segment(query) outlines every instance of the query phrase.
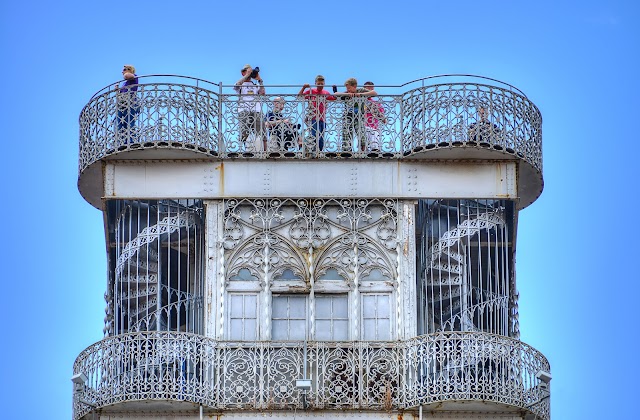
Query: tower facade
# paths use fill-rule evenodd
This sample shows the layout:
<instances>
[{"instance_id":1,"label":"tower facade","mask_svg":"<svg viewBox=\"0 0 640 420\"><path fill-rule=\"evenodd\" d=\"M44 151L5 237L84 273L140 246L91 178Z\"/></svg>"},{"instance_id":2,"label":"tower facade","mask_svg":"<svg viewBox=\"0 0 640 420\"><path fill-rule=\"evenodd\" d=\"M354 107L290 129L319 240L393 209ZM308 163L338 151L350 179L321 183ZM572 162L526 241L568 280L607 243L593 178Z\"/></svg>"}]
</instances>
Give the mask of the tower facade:
<instances>
[{"instance_id":1,"label":"tower facade","mask_svg":"<svg viewBox=\"0 0 640 420\"><path fill-rule=\"evenodd\" d=\"M377 96L314 97L297 95L299 87L267 88L267 94L250 97L255 114L249 125L246 112L249 97L229 86L174 76L147 76L126 92L104 89L93 96L80 114L79 191L85 199L104 213L108 260L104 338L81 352L73 367L73 419L108 418L164 418L345 417L385 418L409 416L420 418L549 419L550 366L543 354L519 340L515 256L518 213L542 193L541 112L516 87L481 77L441 76L378 89ZM324 131L311 128L322 117Z\"/></svg>"}]
</instances>

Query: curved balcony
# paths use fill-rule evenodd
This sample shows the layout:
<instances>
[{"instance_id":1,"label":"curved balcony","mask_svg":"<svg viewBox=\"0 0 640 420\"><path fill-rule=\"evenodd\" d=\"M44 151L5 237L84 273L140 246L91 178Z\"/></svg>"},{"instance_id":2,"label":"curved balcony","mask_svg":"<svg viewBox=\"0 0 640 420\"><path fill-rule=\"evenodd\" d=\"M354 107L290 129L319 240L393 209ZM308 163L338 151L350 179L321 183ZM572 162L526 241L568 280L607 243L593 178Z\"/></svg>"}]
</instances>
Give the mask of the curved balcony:
<instances>
[{"instance_id":1,"label":"curved balcony","mask_svg":"<svg viewBox=\"0 0 640 420\"><path fill-rule=\"evenodd\" d=\"M363 97L326 102L326 126L323 136L306 125L312 115L307 99L298 96L299 86L266 86L267 95L256 98L264 114L272 109L272 101L277 95L285 99L283 114L294 124L300 124L293 134L295 141L280 140L266 128L242 141L239 98L233 87L180 76L141 76L137 92L121 94L107 87L95 94L80 113L79 170L79 190L86 200L99 207L103 189L102 160L118 159L360 159L434 160L447 159L514 160L519 161L520 207L525 207L538 197L543 188L542 167L541 113L520 90L496 80L464 75L428 77L399 86L378 86L375 102ZM356 107L367 110L355 123L347 110ZM374 119L377 123L377 131L369 127Z\"/></svg>"},{"instance_id":2,"label":"curved balcony","mask_svg":"<svg viewBox=\"0 0 640 420\"><path fill-rule=\"evenodd\" d=\"M497 335L473 332L442 333L423 336L403 342L309 342L305 347L303 343L249 342L223 342L188 333L146 332L108 337L84 350L74 363L74 375L83 374L87 380L74 394L74 419L80 419L95 409L100 409L103 415L111 412L145 410L196 410L200 404L206 411L237 410L284 410L305 409L328 410L410 410L422 406L428 410L456 410L481 407L496 412L530 413L541 419L550 419L549 392L535 375L541 370L549 371L548 361L540 352L517 340ZM312 383L309 392L295 388L295 382L306 374Z\"/></svg>"}]
</instances>

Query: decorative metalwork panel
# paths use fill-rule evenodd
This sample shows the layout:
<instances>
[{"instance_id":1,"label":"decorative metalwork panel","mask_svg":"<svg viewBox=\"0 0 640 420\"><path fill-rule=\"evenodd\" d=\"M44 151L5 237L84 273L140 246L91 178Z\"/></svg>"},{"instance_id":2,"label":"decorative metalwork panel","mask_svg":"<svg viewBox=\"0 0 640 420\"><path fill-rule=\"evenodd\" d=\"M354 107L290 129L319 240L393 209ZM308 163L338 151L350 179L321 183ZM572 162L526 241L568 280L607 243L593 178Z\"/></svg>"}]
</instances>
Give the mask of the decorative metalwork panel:
<instances>
[{"instance_id":1,"label":"decorative metalwork panel","mask_svg":"<svg viewBox=\"0 0 640 420\"><path fill-rule=\"evenodd\" d=\"M370 200L338 199L320 200L294 199L282 200L278 199L256 200L225 200L224 233L224 245L227 279L237 276L242 269L246 269L256 278L272 282L289 269L297 278L309 283L312 276L316 281L329 270L334 269L345 279L352 282L357 278L365 278L378 269L386 279L394 279L396 274L395 263L396 259L398 203L394 200Z\"/></svg>"},{"instance_id":2,"label":"decorative metalwork panel","mask_svg":"<svg viewBox=\"0 0 640 420\"><path fill-rule=\"evenodd\" d=\"M380 312L369 316L374 327L381 326L380 336L390 340L393 336L391 318L390 296L398 285L398 204L397 200L333 199L245 199L224 201L224 233L222 241L224 281L220 293L236 293L224 300L230 303L220 308L220 316L244 310L235 305L241 304L243 298L237 293L254 292L259 296L261 316L257 316L260 332L259 339L281 339L292 340L308 338L335 337L354 340L365 334L365 325L361 323L361 291L386 293ZM253 336L242 331L241 323L235 321L239 327L229 331L229 338L238 339L243 336ZM328 304L323 293L341 294L343 301ZM327 307L334 304L342 307L340 316ZM320 304L320 320L315 319ZM285 294L299 294L295 299ZM255 321L251 320L246 325L253 326Z\"/></svg>"},{"instance_id":3,"label":"decorative metalwork panel","mask_svg":"<svg viewBox=\"0 0 640 420\"><path fill-rule=\"evenodd\" d=\"M106 90L95 95L80 115L80 168L81 172L89 164L109 154L124 150L148 147L161 147L184 148L208 153L217 151L219 102L216 94L199 86L204 82L196 80L192 85L181 83L194 81L185 79L178 82L144 83L140 84L135 92L120 93L112 90Z\"/></svg>"},{"instance_id":4,"label":"decorative metalwork panel","mask_svg":"<svg viewBox=\"0 0 640 420\"><path fill-rule=\"evenodd\" d=\"M178 148L224 158L403 158L429 149L467 147L497 150L525 160L538 171L542 172L541 115L535 105L516 89L500 82L478 77L458 76L459 81L445 82L436 77L421 80L422 86L407 90L405 86L381 87L374 98L358 97L333 100L321 98L324 103L323 130L314 125L313 99L297 95L300 86L267 87L267 94L253 97L253 114L247 114L243 100L232 88L196 79L160 76L140 77L141 83L136 92L120 93L106 89L97 93L83 109L80 116L79 172L106 156L125 150L152 148ZM276 97L284 100L284 107L277 117L270 116ZM275 117L279 123L268 124Z\"/></svg>"},{"instance_id":5,"label":"decorative metalwork panel","mask_svg":"<svg viewBox=\"0 0 640 420\"><path fill-rule=\"evenodd\" d=\"M403 150L406 155L426 149L443 148L455 146L466 146L488 148L504 151L524 159L539 171L542 172L541 139L542 118L538 109L524 96L510 88L474 83L444 83L417 88L402 95L403 121Z\"/></svg>"},{"instance_id":6,"label":"decorative metalwork panel","mask_svg":"<svg viewBox=\"0 0 640 420\"><path fill-rule=\"evenodd\" d=\"M84 350L74 364L74 374L83 374L88 378L85 386L76 393L74 401L74 419L78 419L90 411L89 403L99 408L130 401L159 400L194 402L207 408L223 410L302 409L330 409L399 410L446 401L489 401L528 410L542 419L549 419L549 393L535 376L540 370L549 371L548 361L538 351L519 341L498 335L472 332L460 333L440 333L397 342L309 342L306 347L296 342L285 343L267 342L238 343L215 341L200 335L166 332L146 332L108 337ZM311 390L305 393L295 387L295 380L302 378L305 368L311 378Z\"/></svg>"},{"instance_id":7,"label":"decorative metalwork panel","mask_svg":"<svg viewBox=\"0 0 640 420\"><path fill-rule=\"evenodd\" d=\"M203 260L203 213L202 202L195 200L115 200L107 203L107 220L109 236L109 250L110 280L106 295L107 305L105 323L105 335L120 334L127 332L161 330L168 331L202 332L203 304L202 300L204 279Z\"/></svg>"},{"instance_id":8,"label":"decorative metalwork panel","mask_svg":"<svg viewBox=\"0 0 640 420\"><path fill-rule=\"evenodd\" d=\"M419 228L418 248L419 252L418 270L419 324L421 333L431 333L443 331L481 331L514 337L518 337L517 320L517 301L513 274L514 264L513 232L514 202L504 200L440 200L419 200L417 219Z\"/></svg>"}]
</instances>

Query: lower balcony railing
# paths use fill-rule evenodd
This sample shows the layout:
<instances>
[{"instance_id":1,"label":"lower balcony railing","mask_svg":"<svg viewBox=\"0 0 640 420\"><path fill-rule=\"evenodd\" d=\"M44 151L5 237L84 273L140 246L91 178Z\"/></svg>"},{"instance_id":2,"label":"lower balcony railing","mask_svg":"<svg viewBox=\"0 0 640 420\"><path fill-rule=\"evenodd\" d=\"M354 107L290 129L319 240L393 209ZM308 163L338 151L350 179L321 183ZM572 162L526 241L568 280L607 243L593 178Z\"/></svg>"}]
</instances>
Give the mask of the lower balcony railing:
<instances>
[{"instance_id":1,"label":"lower balcony railing","mask_svg":"<svg viewBox=\"0 0 640 420\"><path fill-rule=\"evenodd\" d=\"M164 332L147 332L108 337L84 350L74 363L74 375L86 378L86 382L74 391L74 419L78 419L95 409L135 401L168 401L194 403L215 410L323 409L391 410L406 409L437 403L461 401L483 401L525 410L543 419L549 419L549 392L536 376L539 371L549 371L548 361L540 352L517 340L492 334L469 332L435 334L397 342L309 342L305 345L297 342L224 342L193 334ZM311 390L296 389L296 380L306 377L311 381Z\"/></svg>"}]
</instances>

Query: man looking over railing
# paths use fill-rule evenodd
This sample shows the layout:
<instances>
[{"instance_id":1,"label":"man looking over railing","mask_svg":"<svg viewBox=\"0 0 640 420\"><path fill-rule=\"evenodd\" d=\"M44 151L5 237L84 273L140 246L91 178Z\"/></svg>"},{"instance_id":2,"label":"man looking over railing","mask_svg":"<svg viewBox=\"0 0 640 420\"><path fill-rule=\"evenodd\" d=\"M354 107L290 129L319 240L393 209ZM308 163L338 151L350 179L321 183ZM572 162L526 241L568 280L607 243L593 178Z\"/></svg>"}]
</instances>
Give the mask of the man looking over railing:
<instances>
[{"instance_id":1,"label":"man looking over railing","mask_svg":"<svg viewBox=\"0 0 640 420\"><path fill-rule=\"evenodd\" d=\"M310 134L314 144L317 140L318 149L323 151L324 143L324 135L326 116L326 101L332 101L337 99L332 95L328 91L324 90L325 78L321 75L317 75L315 79L316 88L310 88L310 84L304 84L298 94L299 97L304 95L304 97L308 102L308 106L305 117L305 121L310 129Z\"/></svg>"},{"instance_id":2,"label":"man looking over railing","mask_svg":"<svg viewBox=\"0 0 640 420\"><path fill-rule=\"evenodd\" d=\"M365 140L364 107L363 97L377 96L376 90L369 90L357 87L357 80L354 78L350 78L345 81L346 92L336 92L335 95L340 99L345 101L345 108L343 116L342 129L342 151L347 152L353 151L353 142L354 132L361 144L364 144Z\"/></svg>"},{"instance_id":3,"label":"man looking over railing","mask_svg":"<svg viewBox=\"0 0 640 420\"><path fill-rule=\"evenodd\" d=\"M242 78L235 83L234 90L239 94L238 103L238 117L240 128L240 141L244 144L252 131L256 137L256 142L258 137L262 139L262 150L266 150L267 146L267 140L261 112L261 102L257 95L265 95L265 89L263 85L263 81L259 73L259 68L254 69L247 63L241 70ZM256 149L252 147L247 148L245 143L245 150ZM255 79L258 83L257 85L250 79Z\"/></svg>"}]
</instances>

